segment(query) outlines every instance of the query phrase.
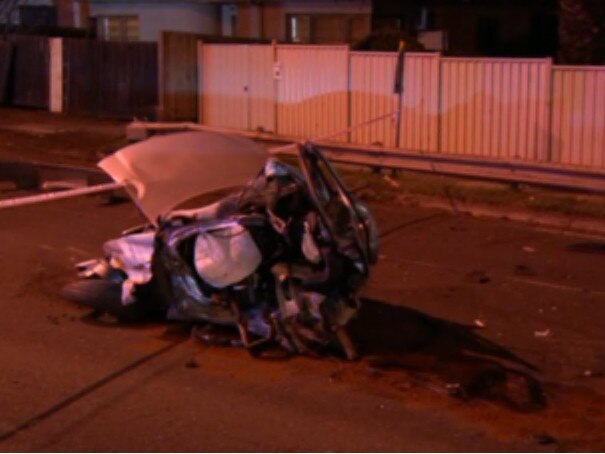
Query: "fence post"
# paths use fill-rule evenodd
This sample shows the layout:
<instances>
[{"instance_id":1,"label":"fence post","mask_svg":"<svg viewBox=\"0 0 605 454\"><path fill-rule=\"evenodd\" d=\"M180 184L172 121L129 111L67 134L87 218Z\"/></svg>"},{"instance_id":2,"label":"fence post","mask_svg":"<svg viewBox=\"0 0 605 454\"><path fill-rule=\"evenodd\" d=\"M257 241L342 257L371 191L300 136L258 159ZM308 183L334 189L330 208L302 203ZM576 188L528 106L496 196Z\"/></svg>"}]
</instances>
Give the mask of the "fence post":
<instances>
[{"instance_id":1,"label":"fence post","mask_svg":"<svg viewBox=\"0 0 605 454\"><path fill-rule=\"evenodd\" d=\"M347 113L347 132L346 143L352 143L352 132L351 128L353 127L352 120L352 77L351 56L351 52L350 45L347 45L347 101L346 105Z\"/></svg>"},{"instance_id":2,"label":"fence post","mask_svg":"<svg viewBox=\"0 0 605 454\"><path fill-rule=\"evenodd\" d=\"M545 140L546 152L545 160L549 163L553 163L553 140L552 127L554 92L553 74L554 70L551 57L546 59L547 62L546 67L546 81L547 81L545 89L546 106L545 110L547 115L545 132L546 136Z\"/></svg>"},{"instance_id":3,"label":"fence post","mask_svg":"<svg viewBox=\"0 0 605 454\"><path fill-rule=\"evenodd\" d=\"M49 38L50 57L49 60L49 111L55 113L61 113L63 109L63 38Z\"/></svg>"},{"instance_id":4,"label":"fence post","mask_svg":"<svg viewBox=\"0 0 605 454\"><path fill-rule=\"evenodd\" d=\"M157 111L156 113L158 118L164 121L168 119L166 115L165 94L165 71L164 67L165 61L165 49L167 36L166 35L167 31L161 30L158 35L157 51L158 85L158 100Z\"/></svg>"},{"instance_id":5,"label":"fence post","mask_svg":"<svg viewBox=\"0 0 605 454\"><path fill-rule=\"evenodd\" d=\"M204 119L203 118L203 82L202 78L203 60L203 41L198 39L197 44L197 94L198 114L197 123L202 124Z\"/></svg>"},{"instance_id":6,"label":"fence post","mask_svg":"<svg viewBox=\"0 0 605 454\"><path fill-rule=\"evenodd\" d=\"M395 140L395 148L401 148L401 138L403 99L403 95L405 88L405 41L400 40L397 56L396 70L393 91L397 96L397 106Z\"/></svg>"},{"instance_id":7,"label":"fence post","mask_svg":"<svg viewBox=\"0 0 605 454\"><path fill-rule=\"evenodd\" d=\"M438 53L437 74L437 114L437 128L436 149L437 153L442 153L442 143L441 136L442 124L443 108L442 101L443 97L442 88L442 56L441 52Z\"/></svg>"},{"instance_id":8,"label":"fence post","mask_svg":"<svg viewBox=\"0 0 605 454\"><path fill-rule=\"evenodd\" d=\"M279 95L279 80L281 76L281 68L278 67L279 64L278 59L278 46L277 42L274 38L271 42L272 53L273 67L273 88L274 86L273 95L273 108L274 112L273 119L273 134L278 136L278 115L279 107L278 109Z\"/></svg>"}]
</instances>

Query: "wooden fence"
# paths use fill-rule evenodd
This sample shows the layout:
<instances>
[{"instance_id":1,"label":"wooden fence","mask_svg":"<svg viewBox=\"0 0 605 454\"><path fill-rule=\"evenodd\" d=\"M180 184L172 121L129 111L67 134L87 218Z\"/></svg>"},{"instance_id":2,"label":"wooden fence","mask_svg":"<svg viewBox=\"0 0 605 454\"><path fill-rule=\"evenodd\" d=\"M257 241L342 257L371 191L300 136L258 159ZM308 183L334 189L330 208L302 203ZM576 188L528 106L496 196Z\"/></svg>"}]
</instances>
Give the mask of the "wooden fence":
<instances>
[{"instance_id":1,"label":"wooden fence","mask_svg":"<svg viewBox=\"0 0 605 454\"><path fill-rule=\"evenodd\" d=\"M10 35L0 45L0 100L5 104L21 107L48 109L49 103L49 45L47 37Z\"/></svg>"},{"instance_id":2,"label":"wooden fence","mask_svg":"<svg viewBox=\"0 0 605 454\"><path fill-rule=\"evenodd\" d=\"M201 36L196 34L179 32L165 32L161 34L158 46L159 60L159 99L160 103L159 115L163 120L181 121L190 120L195 122L198 118L198 98L197 87L198 75L197 52L197 43Z\"/></svg>"},{"instance_id":3,"label":"wooden fence","mask_svg":"<svg viewBox=\"0 0 605 454\"><path fill-rule=\"evenodd\" d=\"M13 56L13 46L11 42L5 41L0 41L0 105L4 105L8 103L9 99L9 80L11 67Z\"/></svg>"},{"instance_id":4,"label":"wooden fence","mask_svg":"<svg viewBox=\"0 0 605 454\"><path fill-rule=\"evenodd\" d=\"M63 110L68 113L85 114L116 118L155 118L158 101L158 80L157 45L153 43L108 42L80 39L63 39L63 73L64 87Z\"/></svg>"}]
</instances>

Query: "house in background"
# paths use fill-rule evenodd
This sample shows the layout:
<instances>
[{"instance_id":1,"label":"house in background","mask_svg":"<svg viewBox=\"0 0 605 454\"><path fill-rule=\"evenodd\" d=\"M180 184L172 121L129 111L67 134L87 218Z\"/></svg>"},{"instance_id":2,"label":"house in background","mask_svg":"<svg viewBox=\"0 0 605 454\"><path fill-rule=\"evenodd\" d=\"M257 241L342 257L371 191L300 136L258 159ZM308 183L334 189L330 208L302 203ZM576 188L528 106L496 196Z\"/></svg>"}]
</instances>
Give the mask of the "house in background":
<instances>
[{"instance_id":1,"label":"house in background","mask_svg":"<svg viewBox=\"0 0 605 454\"><path fill-rule=\"evenodd\" d=\"M327 44L336 44L353 43L367 36L371 30L371 0L293 0L291 1L277 1L247 2L237 7L240 12L237 33L257 38L274 39L281 42Z\"/></svg>"},{"instance_id":2,"label":"house in background","mask_svg":"<svg viewBox=\"0 0 605 454\"><path fill-rule=\"evenodd\" d=\"M0 0L0 23L8 23L24 29L32 30L56 27L89 30L101 40L136 41L156 41L161 31L178 31L218 37L241 38L256 40L276 40L281 42L335 44L353 43L368 35L371 27L371 0L160 0Z\"/></svg>"},{"instance_id":3,"label":"house in background","mask_svg":"<svg viewBox=\"0 0 605 454\"><path fill-rule=\"evenodd\" d=\"M403 1L381 0L373 0L373 12L372 25L374 30L397 29L416 37L428 49L440 50L450 55L525 56L542 56L555 55L558 43L557 34L557 0L409 0Z\"/></svg>"},{"instance_id":4,"label":"house in background","mask_svg":"<svg viewBox=\"0 0 605 454\"><path fill-rule=\"evenodd\" d=\"M220 4L214 1L194 0L185 1L135 0L88 0L90 8L89 17L90 26L95 28L98 39L105 40L130 41L156 41L161 31L168 30L213 35L220 34Z\"/></svg>"},{"instance_id":5,"label":"house in background","mask_svg":"<svg viewBox=\"0 0 605 454\"><path fill-rule=\"evenodd\" d=\"M100 39L155 41L162 30L179 31L218 36L300 43L347 43L356 41L370 33L371 13L371 0L263 0L247 1L237 0L227 1L205 0L174 1L146 0L88 0L90 17Z\"/></svg>"},{"instance_id":6,"label":"house in background","mask_svg":"<svg viewBox=\"0 0 605 454\"><path fill-rule=\"evenodd\" d=\"M88 15L88 10L87 8L88 0L4 0L0 5L0 24L7 24L27 30L31 30L44 29L61 27L66 28L71 28L85 26Z\"/></svg>"}]
</instances>

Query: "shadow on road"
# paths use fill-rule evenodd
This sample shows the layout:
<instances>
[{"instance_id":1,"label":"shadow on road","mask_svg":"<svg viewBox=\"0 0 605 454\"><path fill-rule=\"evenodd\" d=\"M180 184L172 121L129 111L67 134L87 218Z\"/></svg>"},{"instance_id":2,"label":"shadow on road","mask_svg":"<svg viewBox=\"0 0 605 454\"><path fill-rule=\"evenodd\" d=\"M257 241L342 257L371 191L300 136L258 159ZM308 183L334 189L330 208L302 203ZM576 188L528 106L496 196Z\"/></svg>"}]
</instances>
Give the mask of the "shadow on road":
<instances>
[{"instance_id":1,"label":"shadow on road","mask_svg":"<svg viewBox=\"0 0 605 454\"><path fill-rule=\"evenodd\" d=\"M466 401L476 398L490 401L517 411L529 412L545 408L546 400L541 383L531 374L538 373L536 367L501 346L478 335L476 327L463 325L428 315L419 311L381 301L365 298L362 303L360 311L349 325L349 332L361 355L360 365L382 376L393 377L398 374L404 374L404 379L417 385L427 387L446 395ZM196 325L175 323L167 326L165 339L185 341L188 337L207 346L220 347L241 347L237 330L231 327L222 327L211 325ZM103 317L94 311L81 319L87 323L108 328L123 328L124 324ZM285 360L291 356L275 346L280 353L270 350L261 354L254 354L256 358ZM149 323L136 323L127 325L134 329L147 327ZM155 319L152 324L163 323Z\"/></svg>"},{"instance_id":2,"label":"shadow on road","mask_svg":"<svg viewBox=\"0 0 605 454\"><path fill-rule=\"evenodd\" d=\"M464 400L475 398L487 399L519 411L531 411L546 407L546 401L540 382L530 374L538 371L535 367L501 346L479 336L474 326L467 326L434 317L412 309L364 298L360 312L350 326L350 332L364 359L370 367L382 372L393 371L404 371L427 385L440 387L445 393Z\"/></svg>"}]
</instances>

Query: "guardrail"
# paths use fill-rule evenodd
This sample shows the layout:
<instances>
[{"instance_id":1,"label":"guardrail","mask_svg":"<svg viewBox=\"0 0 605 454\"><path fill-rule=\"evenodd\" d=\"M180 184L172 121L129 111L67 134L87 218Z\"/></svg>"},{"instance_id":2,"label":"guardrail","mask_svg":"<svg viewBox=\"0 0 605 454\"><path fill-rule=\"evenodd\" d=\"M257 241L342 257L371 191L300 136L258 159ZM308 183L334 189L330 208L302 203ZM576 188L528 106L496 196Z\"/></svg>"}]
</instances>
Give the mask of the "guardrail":
<instances>
[{"instance_id":1,"label":"guardrail","mask_svg":"<svg viewBox=\"0 0 605 454\"><path fill-rule=\"evenodd\" d=\"M390 169L410 170L431 173L497 181L553 187L597 193L605 193L605 172L567 166L534 163L522 161L501 160L435 153L407 151L395 148L363 146L320 141L316 142L325 152L328 158L335 162ZM270 151L277 154L294 154L289 145L297 142L295 138L281 137L263 133L205 126L194 123L161 123L136 121L127 126L127 137L131 140L142 140L154 134L167 133L190 130L202 130L222 132L244 136L260 141L276 144Z\"/></svg>"}]
</instances>

